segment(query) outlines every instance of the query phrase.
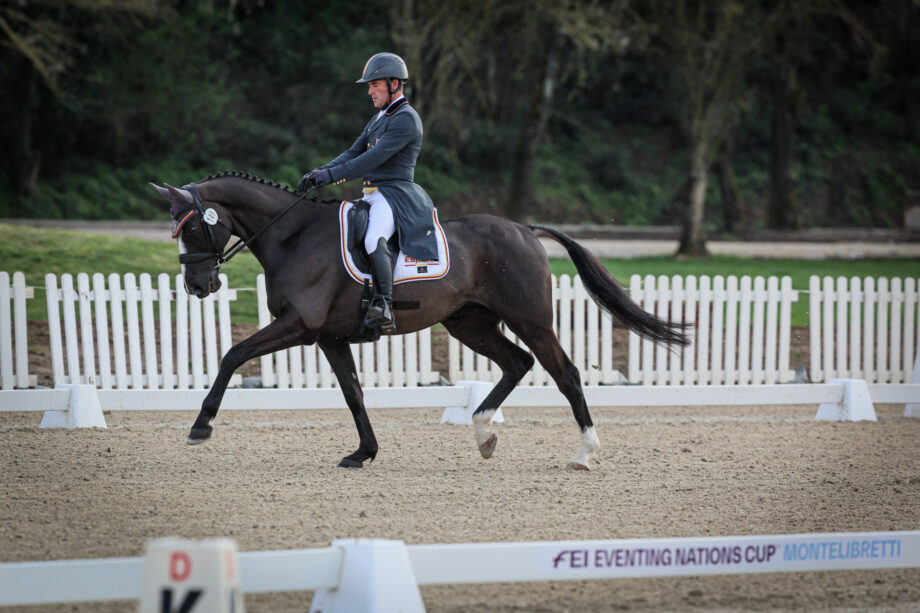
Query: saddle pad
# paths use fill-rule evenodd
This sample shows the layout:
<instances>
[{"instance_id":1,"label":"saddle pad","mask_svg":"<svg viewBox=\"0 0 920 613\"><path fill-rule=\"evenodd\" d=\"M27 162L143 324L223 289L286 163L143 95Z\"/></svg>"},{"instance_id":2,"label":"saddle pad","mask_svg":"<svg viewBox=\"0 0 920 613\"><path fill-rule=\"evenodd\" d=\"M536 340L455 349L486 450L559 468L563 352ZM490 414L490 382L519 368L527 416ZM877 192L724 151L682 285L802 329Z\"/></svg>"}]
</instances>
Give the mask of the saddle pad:
<instances>
[{"instance_id":1,"label":"saddle pad","mask_svg":"<svg viewBox=\"0 0 920 613\"><path fill-rule=\"evenodd\" d=\"M437 240L439 261L421 261L408 256L400 251L396 259L394 273L394 284L425 280L432 280L442 278L448 273L450 265L448 244L443 230L439 223L436 208L433 212L433 222ZM343 201L340 207L339 217L340 221L340 247L344 266L350 277L359 283L363 284L365 280L372 281L371 275L360 271L355 263L347 246L348 229L347 224L347 214L353 203L349 201Z\"/></svg>"}]
</instances>

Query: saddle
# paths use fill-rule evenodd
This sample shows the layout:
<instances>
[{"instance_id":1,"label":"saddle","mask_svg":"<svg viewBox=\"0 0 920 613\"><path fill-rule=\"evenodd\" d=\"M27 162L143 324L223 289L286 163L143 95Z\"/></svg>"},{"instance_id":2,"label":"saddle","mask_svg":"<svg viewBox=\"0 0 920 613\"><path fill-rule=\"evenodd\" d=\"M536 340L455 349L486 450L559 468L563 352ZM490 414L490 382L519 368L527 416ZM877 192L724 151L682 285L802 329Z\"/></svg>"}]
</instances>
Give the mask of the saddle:
<instances>
[{"instance_id":1,"label":"saddle","mask_svg":"<svg viewBox=\"0 0 920 613\"><path fill-rule=\"evenodd\" d=\"M351 343L370 342L378 340L381 335L379 328L366 328L363 324L368 309L374 297L374 290L370 287L371 267L369 259L364 247L364 239L368 229L370 204L362 200L353 202L343 201L340 207L340 237L342 261L347 274L355 281L364 285L358 311L359 323L355 330L344 340ZM396 233L388 242L388 247L393 256L391 264L394 269L394 284L421 281L430 281L442 278L448 273L450 265L449 250L445 234L438 221L437 212L433 211L433 223L438 240L439 256L438 261L418 261L399 251L399 239ZM410 310L419 308L419 301L398 301L394 300L392 306L394 310Z\"/></svg>"},{"instance_id":2,"label":"saddle","mask_svg":"<svg viewBox=\"0 0 920 613\"><path fill-rule=\"evenodd\" d=\"M357 200L347 212L347 233L346 246L355 264L362 273L371 274L370 262L364 246L364 239L368 229L370 204L363 200ZM398 232L394 234L388 241L388 247L391 254L397 254L399 250ZM392 265L395 269L396 257L392 257Z\"/></svg>"},{"instance_id":3,"label":"saddle","mask_svg":"<svg viewBox=\"0 0 920 613\"><path fill-rule=\"evenodd\" d=\"M364 239L368 226L370 204L363 201L342 201L339 213L340 237L340 246L342 261L347 273L356 283L363 284L363 280L371 278L371 267L363 247ZM395 235L387 242L391 253L394 254L394 284L398 285L402 283L437 280L447 275L450 267L450 254L446 236L440 224L435 210L433 214L433 223L438 245L438 261L420 261L404 254L398 248L399 237Z\"/></svg>"}]
</instances>

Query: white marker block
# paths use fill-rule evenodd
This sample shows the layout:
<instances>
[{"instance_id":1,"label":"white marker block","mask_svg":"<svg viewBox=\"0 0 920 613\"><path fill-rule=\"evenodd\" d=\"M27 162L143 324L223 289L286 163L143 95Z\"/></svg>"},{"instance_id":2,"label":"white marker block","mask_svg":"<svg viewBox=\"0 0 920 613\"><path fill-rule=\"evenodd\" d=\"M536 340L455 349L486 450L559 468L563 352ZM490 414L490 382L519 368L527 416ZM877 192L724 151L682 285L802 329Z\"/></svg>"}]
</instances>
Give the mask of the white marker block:
<instances>
[{"instance_id":1,"label":"white marker block","mask_svg":"<svg viewBox=\"0 0 920 613\"><path fill-rule=\"evenodd\" d=\"M55 389L70 389L71 393L67 411L45 411L39 428L65 428L70 429L77 428L96 427L106 429L107 426L95 386L88 384L58 384Z\"/></svg>"},{"instance_id":2,"label":"white marker block","mask_svg":"<svg viewBox=\"0 0 920 613\"><path fill-rule=\"evenodd\" d=\"M316 590L310 609L310 613L388 613L392 612L409 613L425 613L424 606L405 544L401 541L381 539L334 540L332 547L343 549L344 555L339 586L334 589Z\"/></svg>"},{"instance_id":3,"label":"white marker block","mask_svg":"<svg viewBox=\"0 0 920 613\"><path fill-rule=\"evenodd\" d=\"M150 540L147 544L139 612L144 613L182 612L187 613L244 613L238 569L236 543L231 539L220 539L197 541L175 538Z\"/></svg>"},{"instance_id":4,"label":"white marker block","mask_svg":"<svg viewBox=\"0 0 920 613\"><path fill-rule=\"evenodd\" d=\"M838 404L825 403L820 405L814 421L877 421L877 417L872 403L867 384L864 380L852 379L833 379L828 383L841 384L845 387L842 401Z\"/></svg>"}]
</instances>

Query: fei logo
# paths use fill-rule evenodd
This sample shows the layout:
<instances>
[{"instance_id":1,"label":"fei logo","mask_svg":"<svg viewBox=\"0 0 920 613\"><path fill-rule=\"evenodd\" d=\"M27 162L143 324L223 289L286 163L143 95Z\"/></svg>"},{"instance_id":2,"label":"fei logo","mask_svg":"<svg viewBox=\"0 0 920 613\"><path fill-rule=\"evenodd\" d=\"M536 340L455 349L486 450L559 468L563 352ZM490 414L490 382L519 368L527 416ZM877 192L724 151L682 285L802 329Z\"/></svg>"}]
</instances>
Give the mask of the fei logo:
<instances>
[{"instance_id":1,"label":"fei logo","mask_svg":"<svg viewBox=\"0 0 920 613\"><path fill-rule=\"evenodd\" d=\"M244 613L237 562L237 550L235 542L230 539L220 539L201 541L193 541L174 538L165 538L148 542L145 562L139 613Z\"/></svg>"}]
</instances>

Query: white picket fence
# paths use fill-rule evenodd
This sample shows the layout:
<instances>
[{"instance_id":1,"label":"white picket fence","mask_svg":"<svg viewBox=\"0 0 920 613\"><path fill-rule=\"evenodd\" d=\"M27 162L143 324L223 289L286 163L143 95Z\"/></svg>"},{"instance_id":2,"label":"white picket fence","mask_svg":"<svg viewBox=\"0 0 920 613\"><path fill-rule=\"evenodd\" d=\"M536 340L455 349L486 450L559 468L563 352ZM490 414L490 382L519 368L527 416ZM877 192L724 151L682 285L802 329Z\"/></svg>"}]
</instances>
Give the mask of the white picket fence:
<instances>
[{"instance_id":1,"label":"white picket fence","mask_svg":"<svg viewBox=\"0 0 920 613\"><path fill-rule=\"evenodd\" d=\"M915 353L920 347L920 301L918 297L918 280L913 278L902 279L843 277L834 278L811 276L809 286L810 314L811 380L816 382L839 378L859 378L871 383L911 383L912 372L920 359L920 353Z\"/></svg>"},{"instance_id":2,"label":"white picket fence","mask_svg":"<svg viewBox=\"0 0 920 613\"><path fill-rule=\"evenodd\" d=\"M553 312L554 316L553 326L562 347L581 373L582 382L587 385L617 384L626 382L622 374L613 367L613 329L611 317L602 315L601 310L588 294L580 278L564 275L552 277ZM468 380L498 382L502 372L494 363L469 349L451 336L449 343L449 377L451 381ZM530 386L556 385L548 374L537 361L532 369L521 381L521 385ZM515 335L502 325L504 334L519 346L530 351Z\"/></svg>"},{"instance_id":3,"label":"white picket fence","mask_svg":"<svg viewBox=\"0 0 920 613\"><path fill-rule=\"evenodd\" d=\"M693 344L685 348L657 345L630 333L628 353L628 377L630 382L645 385L733 385L786 383L794 380L795 374L790 365L791 304L798 300L798 292L793 290L790 277L714 277L646 276L632 275L630 283L631 297L647 311L665 320L690 324L687 332Z\"/></svg>"},{"instance_id":4,"label":"white picket fence","mask_svg":"<svg viewBox=\"0 0 920 613\"><path fill-rule=\"evenodd\" d=\"M25 277L22 272L14 272L11 284L9 272L1 271L0 276L0 389L7 390L18 388L27 388L36 384L36 377L29 375L28 364L28 350L26 300L33 298L33 288L26 286Z\"/></svg>"},{"instance_id":5,"label":"white picket fence","mask_svg":"<svg viewBox=\"0 0 920 613\"><path fill-rule=\"evenodd\" d=\"M182 275L175 276L175 291L170 275L160 274L154 289L150 274L141 274L139 279L132 273L125 274L123 279L114 273L105 278L100 272L92 275L92 286L88 274L80 273L74 289L72 274L62 274L60 289L54 274L44 276L54 384L91 384L102 389L195 389L210 386L218 373L220 359L232 345L229 302L236 299L236 291L228 289L226 275L221 276L222 289L203 300L185 293ZM238 375L231 385L240 384Z\"/></svg>"},{"instance_id":6,"label":"white picket fence","mask_svg":"<svg viewBox=\"0 0 920 613\"><path fill-rule=\"evenodd\" d=\"M644 385L742 385L792 382L796 373L790 369L791 305L799 299L788 277L631 277L630 295L645 309L665 319L690 322L691 347L682 349L657 346L630 333L628 344L628 378L613 368L613 324L589 297L579 277L553 277L554 323L560 342L580 371L585 385L605 385L628 382ZM95 275L63 276L45 276L54 383L90 383L103 389L207 388L218 373L220 357L231 347L230 306L238 290L230 290L224 276L222 290L202 301L185 293L181 276L158 275L156 288L149 275ZM910 383L920 347L920 297L917 279L811 278L809 289L811 362L811 381L818 382L838 378L860 378L872 383ZM352 345L361 384L367 387L412 387L438 383L441 377L432 367L431 330L384 339L380 343ZM34 295L21 273L0 272L0 390L35 386L35 376L29 376L25 301ZM262 386L282 388L332 388L338 384L321 350L310 345L261 357ZM494 363L449 339L449 380L497 381L501 374ZM269 323L264 275L257 278L260 327ZM538 362L522 383L527 386L554 385Z\"/></svg>"},{"instance_id":7,"label":"white picket fence","mask_svg":"<svg viewBox=\"0 0 920 613\"><path fill-rule=\"evenodd\" d=\"M364 343L351 345L360 384L365 387L414 387L439 383L441 374L432 370L431 329L426 329L420 332L396 336L382 337L377 343ZM331 367L320 349L315 345L295 347L264 356L260 360L263 387L275 387L279 389L328 388L338 385ZM264 274L257 276L258 315L260 329L266 326L273 320L267 305L267 294Z\"/></svg>"},{"instance_id":8,"label":"white picket fence","mask_svg":"<svg viewBox=\"0 0 920 613\"><path fill-rule=\"evenodd\" d=\"M790 369L791 304L798 299L798 292L792 289L791 278L737 277L662 277L632 275L630 286L630 296L646 310L665 320L691 323L688 333L694 343L684 349L655 344L630 333L628 349L628 374L625 379L613 366L612 322L587 294L580 277L553 276L554 328L562 346L580 372L582 380L587 385L630 383L646 385L699 385L784 383L795 380L795 371ZM451 380L472 380L497 381L501 374L494 364L451 338L449 359ZM522 381L523 385L554 385L538 363ZM522 345L514 335L506 331L508 337Z\"/></svg>"}]
</instances>

